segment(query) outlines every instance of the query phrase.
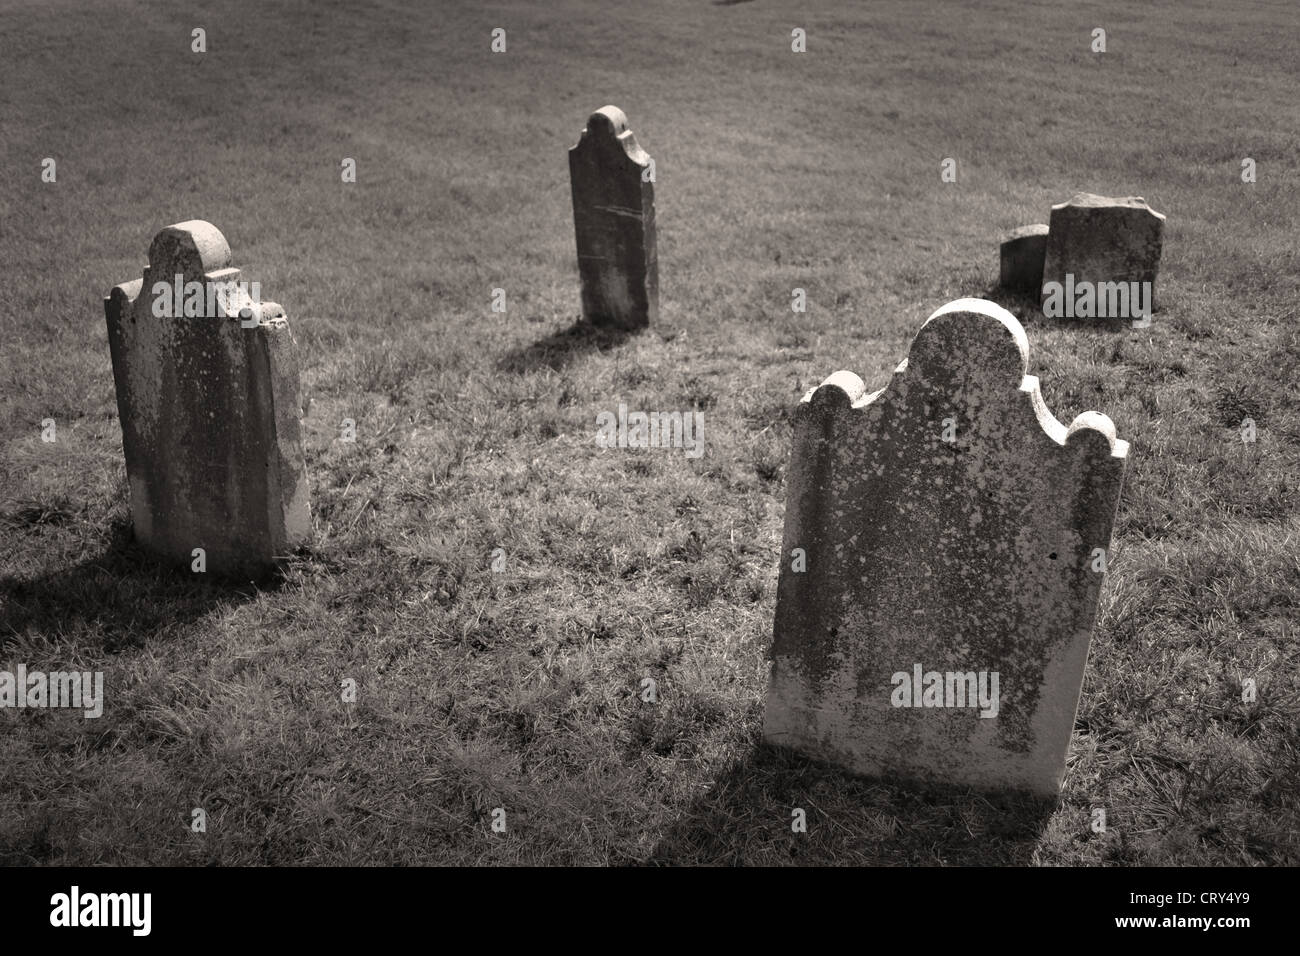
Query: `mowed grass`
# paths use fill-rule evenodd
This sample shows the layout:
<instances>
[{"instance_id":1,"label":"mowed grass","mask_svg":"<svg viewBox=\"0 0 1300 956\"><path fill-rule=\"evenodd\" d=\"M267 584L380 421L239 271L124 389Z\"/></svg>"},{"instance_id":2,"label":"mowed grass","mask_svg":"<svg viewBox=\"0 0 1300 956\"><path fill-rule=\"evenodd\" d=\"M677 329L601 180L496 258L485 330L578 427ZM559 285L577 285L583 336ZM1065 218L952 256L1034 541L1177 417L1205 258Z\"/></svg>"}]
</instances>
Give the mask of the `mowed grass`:
<instances>
[{"instance_id":1,"label":"mowed grass","mask_svg":"<svg viewBox=\"0 0 1300 956\"><path fill-rule=\"evenodd\" d=\"M166 4L4 3L5 80L0 89L0 250L8 280L0 309L0 668L104 670L108 701L98 721L65 712L0 711L0 860L12 864L631 864L1294 864L1300 861L1300 491L1300 313L1297 7L1280 3L813 3L797 14L772 3L395 2L205 3L200 13ZM1089 408L1106 412L1133 448L1061 802L1048 809L959 790L923 792L850 776L759 744L793 408L804 391L842 367L879 387L931 310L967 294L994 296L1023 317L1048 406L1065 423ZM245 275L286 308L301 350L314 541L272 586L231 587L156 568L133 547L102 296L140 274L153 233L194 217L222 228ZM995 291L998 238L1079 191L1142 195L1168 217L1154 326L1116 332L1050 323ZM580 310L566 158L590 111L619 104L656 166L662 318L652 331L619 341L567 335ZM636 410L704 410L706 455L597 448L595 416L623 401ZM489 52L491 28L507 29L507 53ZM958 160L959 183L940 183L943 158ZM208 53L190 53L192 28L207 29ZM808 53L790 53L794 26L808 30ZM42 158L57 159L57 184L40 182ZM343 417L357 421L356 444L338 441ZM1107 53L1090 53L1092 28L1107 30ZM342 158L357 160L357 183L340 183ZM1258 182L1241 182L1242 158L1257 160ZM791 833L793 808L807 811L808 833ZM807 289L808 312L791 312L793 288ZM507 312L490 311L492 288L506 289ZM1242 418L1257 421L1257 442L1240 440ZM57 442L39 440L44 418L57 421ZM657 703L640 699L645 677L657 681ZM207 812L206 833L191 832L194 807Z\"/></svg>"}]
</instances>

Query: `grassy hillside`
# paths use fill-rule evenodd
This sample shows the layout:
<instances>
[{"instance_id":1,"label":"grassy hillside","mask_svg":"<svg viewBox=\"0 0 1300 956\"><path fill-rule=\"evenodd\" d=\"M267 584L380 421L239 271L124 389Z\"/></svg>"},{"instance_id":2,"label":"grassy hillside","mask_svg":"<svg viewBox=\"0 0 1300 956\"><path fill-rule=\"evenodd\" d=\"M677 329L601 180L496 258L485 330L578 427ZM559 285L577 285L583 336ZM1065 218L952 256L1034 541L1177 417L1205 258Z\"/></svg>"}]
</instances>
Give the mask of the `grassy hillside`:
<instances>
[{"instance_id":1,"label":"grassy hillside","mask_svg":"<svg viewBox=\"0 0 1300 956\"><path fill-rule=\"evenodd\" d=\"M0 667L104 670L109 701L98 721L63 712L0 711L0 863L831 863L1300 864L1300 400L1298 7L1289 2L1029 3L813 3L797 14L771 2L342 2L173 4L4 2L6 65L0 93L0 252L8 279L0 320ZM1047 404L1063 422L1090 408L1105 412L1134 446L1061 803L1046 810L957 791L922 793L855 778L758 745L784 504L790 410L804 391L844 367L878 388L932 310L960 295L989 295L1022 315ZM131 544L121 443L101 299L114 284L139 277L153 233L194 217L222 228L245 275L285 307L301 349L315 542L275 587L232 589L155 569ZM1152 328L1109 332L1049 322L994 290L999 236L1079 191L1143 196L1169 219ZM592 110L617 103L656 162L662 321L641 336L606 340L572 332L579 304L566 155ZM706 454L597 448L595 417L623 401L634 409L704 409ZM791 834L791 808L808 810L809 833ZM808 53L790 53L794 26L808 30ZM507 53L488 51L493 27L507 29ZM943 158L958 160L959 182L940 183ZM342 418L357 421L356 444L338 441ZM658 703L641 702L642 678L658 681ZM206 28L208 53L190 52L193 28ZM40 182L42 158L57 160L57 183ZM207 833L189 831L193 807L206 809ZM339 182L343 158L356 159L357 183ZM1094 27L1107 30L1107 53L1089 51ZM793 288L807 289L808 312L790 311ZM1239 439L1244 416L1259 423L1255 444ZM506 289L507 313L490 311L492 288ZM1256 159L1258 182L1241 182L1242 158ZM1257 681L1258 701L1242 703L1241 678ZM340 702L342 680L358 682L358 702ZM1107 809L1107 832L1090 831L1094 807ZM507 833L491 831L495 807L507 809ZM44 418L57 421L57 442L39 440Z\"/></svg>"}]
</instances>

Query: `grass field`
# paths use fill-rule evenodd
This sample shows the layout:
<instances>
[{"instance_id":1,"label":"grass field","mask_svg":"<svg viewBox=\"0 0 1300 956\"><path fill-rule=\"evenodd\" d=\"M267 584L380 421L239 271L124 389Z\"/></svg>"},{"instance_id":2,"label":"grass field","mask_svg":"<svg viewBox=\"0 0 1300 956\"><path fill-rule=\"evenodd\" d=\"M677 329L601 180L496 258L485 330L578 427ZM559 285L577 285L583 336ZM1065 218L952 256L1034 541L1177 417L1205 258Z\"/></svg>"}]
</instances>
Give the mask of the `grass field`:
<instances>
[{"instance_id":1,"label":"grass field","mask_svg":"<svg viewBox=\"0 0 1300 956\"><path fill-rule=\"evenodd\" d=\"M12 864L630 864L1300 864L1300 252L1300 64L1294 53L1300 10L1293 2L1025 3L769 3L397 2L204 3L201 16L169 3L5 2L0 5L7 54L0 94L0 252L8 281L0 312L0 666L105 671L105 715L0 710L0 862ZM830 372L847 367L878 388L932 310L963 294L996 298L1023 318L1048 407L1065 423L1089 408L1106 412L1133 449L1062 798L1048 809L961 791L922 792L853 777L759 745L793 405ZM102 296L140 273L154 232L195 217L222 228L244 273L286 309L301 350L314 542L272 587L231 589L155 568L133 547ZM1080 191L1142 196L1169 216L1153 327L1112 333L1048 321L994 289L1000 235ZM661 322L622 341L570 334L580 308L566 154L593 109L616 103L657 165ZM704 409L706 454L597 448L594 419L623 401L634 409ZM507 53L488 51L492 27L507 29ZM808 53L790 52L791 28L807 29ZM791 808L807 809L809 832L791 833ZM958 160L959 182L940 183L943 158ZM190 52L192 28L206 28L208 53ZM343 417L357 421L356 444L338 441ZM640 700L642 678L658 681L658 703ZM807 289L808 312L791 312L792 288ZM492 287L506 289L507 313L490 311ZM57 183L41 183L42 158L57 160ZM356 159L357 183L340 182L342 158ZM1107 53L1089 51L1094 27L1107 30ZM1241 182L1243 158L1257 161L1257 183ZM1107 832L1091 831L1092 809L1106 808ZM1238 435L1246 416L1259 424L1253 445ZM340 701L343 680L358 682L358 702ZM44 418L56 419L58 441L40 441ZM1257 681L1258 700L1242 703L1244 677Z\"/></svg>"}]
</instances>

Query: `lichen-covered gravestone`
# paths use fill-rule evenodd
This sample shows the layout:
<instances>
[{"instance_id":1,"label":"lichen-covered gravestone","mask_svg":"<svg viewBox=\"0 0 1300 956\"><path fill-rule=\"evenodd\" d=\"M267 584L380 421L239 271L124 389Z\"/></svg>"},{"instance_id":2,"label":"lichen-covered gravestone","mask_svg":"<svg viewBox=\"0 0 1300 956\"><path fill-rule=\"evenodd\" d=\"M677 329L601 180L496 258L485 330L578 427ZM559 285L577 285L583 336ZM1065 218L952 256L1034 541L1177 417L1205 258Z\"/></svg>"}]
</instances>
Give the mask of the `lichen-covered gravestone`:
<instances>
[{"instance_id":1,"label":"lichen-covered gravestone","mask_svg":"<svg viewBox=\"0 0 1300 956\"><path fill-rule=\"evenodd\" d=\"M1037 294L1041 288L1049 227L1045 224L1034 224L1021 227L1011 232L1000 246L1000 285L1005 289Z\"/></svg>"},{"instance_id":2,"label":"lichen-covered gravestone","mask_svg":"<svg viewBox=\"0 0 1300 956\"><path fill-rule=\"evenodd\" d=\"M196 550L201 548L205 573L221 576L260 577L310 535L310 515L300 427L300 391L293 339L281 307L249 296L221 231L197 219L169 226L154 237L143 278L116 286L104 301L136 539L146 549L169 562L196 568Z\"/></svg>"},{"instance_id":3,"label":"lichen-covered gravestone","mask_svg":"<svg viewBox=\"0 0 1300 956\"><path fill-rule=\"evenodd\" d=\"M583 313L586 319L600 326L632 331L647 326L658 317L658 289L653 170L653 159L639 147L622 110L608 105L591 115L578 143L568 151Z\"/></svg>"},{"instance_id":4,"label":"lichen-covered gravestone","mask_svg":"<svg viewBox=\"0 0 1300 956\"><path fill-rule=\"evenodd\" d=\"M1160 264L1164 215L1153 210L1142 197L1111 198L1088 193L1079 193L1068 202L1052 205L1042 281L1044 285L1054 282L1077 289L1083 282L1095 287L1105 283L1150 283L1147 303L1155 309L1154 286Z\"/></svg>"},{"instance_id":5,"label":"lichen-covered gravestone","mask_svg":"<svg viewBox=\"0 0 1300 956\"><path fill-rule=\"evenodd\" d=\"M887 387L870 395L854 373L838 371L802 400L795 421L764 738L863 774L1056 796L1062 779L1128 450L1105 415L1086 411L1067 430L1045 407L1036 377L1026 375L1028 347L1024 330L1010 313L988 301L962 298L936 311L922 327Z\"/></svg>"}]
</instances>

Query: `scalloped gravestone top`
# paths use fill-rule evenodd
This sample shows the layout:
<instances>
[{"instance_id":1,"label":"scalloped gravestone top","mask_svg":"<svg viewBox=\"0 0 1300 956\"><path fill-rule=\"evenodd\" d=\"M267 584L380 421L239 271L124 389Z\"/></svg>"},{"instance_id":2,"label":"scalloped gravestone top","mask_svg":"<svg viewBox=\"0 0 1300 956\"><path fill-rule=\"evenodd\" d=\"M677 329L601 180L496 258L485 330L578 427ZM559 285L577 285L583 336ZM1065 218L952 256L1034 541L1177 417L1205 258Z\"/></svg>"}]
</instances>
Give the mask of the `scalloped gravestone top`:
<instances>
[{"instance_id":1,"label":"scalloped gravestone top","mask_svg":"<svg viewBox=\"0 0 1300 956\"><path fill-rule=\"evenodd\" d=\"M657 319L658 289L653 170L653 159L639 147L622 110L608 105L591 115L578 143L569 152L573 208L584 317L595 324L628 330L641 329Z\"/></svg>"},{"instance_id":2,"label":"scalloped gravestone top","mask_svg":"<svg viewBox=\"0 0 1300 956\"><path fill-rule=\"evenodd\" d=\"M1028 347L1024 330L1012 315L989 301L964 299L949 303L927 319L886 388L868 395L857 375L838 371L805 397L796 412L764 738L863 774L1056 795L1062 780L1128 449L1106 416L1087 411L1067 429L1046 410L1036 377L1026 374Z\"/></svg>"},{"instance_id":3,"label":"scalloped gravestone top","mask_svg":"<svg viewBox=\"0 0 1300 956\"><path fill-rule=\"evenodd\" d=\"M1123 319L1145 327L1156 307L1155 284L1161 256L1164 215L1151 209L1142 197L1115 198L1080 192L1067 202L1051 206L1042 280L1044 313L1056 318Z\"/></svg>"},{"instance_id":4,"label":"scalloped gravestone top","mask_svg":"<svg viewBox=\"0 0 1300 956\"><path fill-rule=\"evenodd\" d=\"M272 569L278 559L310 536L310 515L301 437L299 380L293 340L282 308L249 295L220 230L198 219L166 227L154 237L143 278L116 286L104 301L135 535L141 546L168 561L196 568L195 549L203 549L204 571L221 576L259 577Z\"/></svg>"}]
</instances>

